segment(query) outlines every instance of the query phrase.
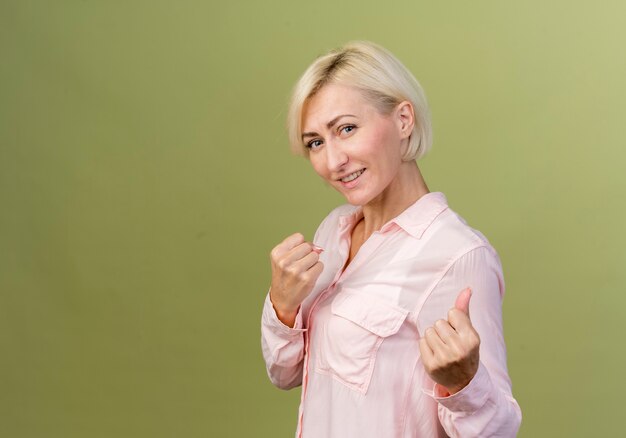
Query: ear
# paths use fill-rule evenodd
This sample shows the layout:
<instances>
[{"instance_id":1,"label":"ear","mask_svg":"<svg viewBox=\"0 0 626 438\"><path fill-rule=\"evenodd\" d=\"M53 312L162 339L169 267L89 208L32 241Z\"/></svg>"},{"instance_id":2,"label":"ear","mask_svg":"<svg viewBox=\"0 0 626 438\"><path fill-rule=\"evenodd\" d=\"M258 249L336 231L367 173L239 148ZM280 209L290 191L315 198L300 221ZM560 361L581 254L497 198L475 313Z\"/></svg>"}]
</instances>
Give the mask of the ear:
<instances>
[{"instance_id":1,"label":"ear","mask_svg":"<svg viewBox=\"0 0 626 438\"><path fill-rule=\"evenodd\" d=\"M408 101L401 101L397 106L395 112L397 125L402 139L410 137L414 127L415 121L414 110L412 104Z\"/></svg>"}]
</instances>

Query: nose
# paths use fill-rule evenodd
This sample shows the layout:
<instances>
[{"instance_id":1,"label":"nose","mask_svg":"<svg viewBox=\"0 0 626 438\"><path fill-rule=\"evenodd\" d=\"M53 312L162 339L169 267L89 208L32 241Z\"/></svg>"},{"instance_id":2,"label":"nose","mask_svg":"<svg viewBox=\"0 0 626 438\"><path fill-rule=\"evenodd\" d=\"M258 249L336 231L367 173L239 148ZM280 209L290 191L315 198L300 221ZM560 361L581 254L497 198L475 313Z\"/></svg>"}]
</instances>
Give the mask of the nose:
<instances>
[{"instance_id":1,"label":"nose","mask_svg":"<svg viewBox=\"0 0 626 438\"><path fill-rule=\"evenodd\" d=\"M327 142L326 148L325 148L327 156L327 165L328 169L332 172L338 172L346 165L348 161L348 157L347 153L343 150L342 146L335 142Z\"/></svg>"}]
</instances>

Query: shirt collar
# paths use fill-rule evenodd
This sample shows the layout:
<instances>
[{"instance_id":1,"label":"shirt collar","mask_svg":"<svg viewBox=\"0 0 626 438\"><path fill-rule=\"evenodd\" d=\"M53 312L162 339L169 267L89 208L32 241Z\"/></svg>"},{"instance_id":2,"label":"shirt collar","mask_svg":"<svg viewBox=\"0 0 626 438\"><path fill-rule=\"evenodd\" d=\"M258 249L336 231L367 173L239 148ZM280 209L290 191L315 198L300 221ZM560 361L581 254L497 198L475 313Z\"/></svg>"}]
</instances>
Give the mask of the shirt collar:
<instances>
[{"instance_id":1,"label":"shirt collar","mask_svg":"<svg viewBox=\"0 0 626 438\"><path fill-rule=\"evenodd\" d=\"M424 232L432 223L438 215L448 208L447 200L444 194L440 192L431 192L423 196L397 216L389 221L381 228L380 232L384 233L396 226L398 226L415 238L420 239ZM361 206L355 206L347 212L339 217L339 223L342 228L348 225L351 225L360 220L363 215Z\"/></svg>"}]
</instances>

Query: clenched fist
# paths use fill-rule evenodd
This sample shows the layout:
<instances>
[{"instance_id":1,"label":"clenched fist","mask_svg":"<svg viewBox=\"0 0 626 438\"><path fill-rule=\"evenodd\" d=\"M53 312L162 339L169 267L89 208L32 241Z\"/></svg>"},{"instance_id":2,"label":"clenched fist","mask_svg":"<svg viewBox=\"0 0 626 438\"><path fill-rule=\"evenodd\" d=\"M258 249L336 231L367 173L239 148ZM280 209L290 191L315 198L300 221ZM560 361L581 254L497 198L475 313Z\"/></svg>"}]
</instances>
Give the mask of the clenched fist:
<instances>
[{"instance_id":1,"label":"clenched fist","mask_svg":"<svg viewBox=\"0 0 626 438\"><path fill-rule=\"evenodd\" d=\"M419 345L423 364L426 371L435 382L445 387L451 395L458 392L470 382L477 372L479 363L479 351L480 339L478 334L471 323L469 315L469 303L472 291L468 288L460 292L453 308L449 311L447 320L441 319L435 322L434 326L427 328L419 341Z\"/></svg>"},{"instance_id":2,"label":"clenched fist","mask_svg":"<svg viewBox=\"0 0 626 438\"><path fill-rule=\"evenodd\" d=\"M272 273L272 279L270 293L270 298L279 319L287 326L293 327L299 306L310 293L317 279L323 270L323 264L319 260L319 254L322 249L306 241L301 233L296 233L287 238L273 249L270 254Z\"/></svg>"}]
</instances>

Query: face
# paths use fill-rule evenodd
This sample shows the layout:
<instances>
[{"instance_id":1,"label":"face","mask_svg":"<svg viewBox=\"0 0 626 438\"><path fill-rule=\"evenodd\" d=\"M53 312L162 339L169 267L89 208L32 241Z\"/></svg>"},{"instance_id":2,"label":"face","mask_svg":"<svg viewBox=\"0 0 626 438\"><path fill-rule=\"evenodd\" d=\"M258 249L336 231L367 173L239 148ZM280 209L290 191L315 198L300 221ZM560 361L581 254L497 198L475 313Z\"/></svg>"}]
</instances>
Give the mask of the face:
<instances>
[{"instance_id":1,"label":"face","mask_svg":"<svg viewBox=\"0 0 626 438\"><path fill-rule=\"evenodd\" d=\"M327 84L305 103L302 115L303 134L302 139L309 152L309 159L316 173L342 194L351 205L365 205L376 201L392 188L402 164L401 154L403 141L408 142L408 134L398 111L394 110L390 115L382 115L356 88L335 84Z\"/></svg>"}]
</instances>

